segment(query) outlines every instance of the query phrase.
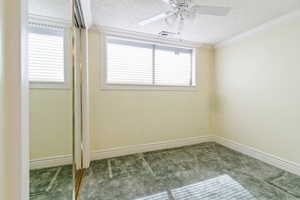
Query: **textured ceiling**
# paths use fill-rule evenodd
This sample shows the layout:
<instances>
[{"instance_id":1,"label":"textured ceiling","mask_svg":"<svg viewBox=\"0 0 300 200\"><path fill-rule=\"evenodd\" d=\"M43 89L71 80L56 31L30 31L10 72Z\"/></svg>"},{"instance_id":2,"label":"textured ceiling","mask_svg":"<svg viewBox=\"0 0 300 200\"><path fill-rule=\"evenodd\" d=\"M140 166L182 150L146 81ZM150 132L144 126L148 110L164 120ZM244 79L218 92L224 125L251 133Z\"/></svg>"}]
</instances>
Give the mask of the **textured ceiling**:
<instances>
[{"instance_id":1,"label":"textured ceiling","mask_svg":"<svg viewBox=\"0 0 300 200\"><path fill-rule=\"evenodd\" d=\"M69 0L28 0L28 10L29 14L31 14L46 17L55 18L65 20L71 20L71 1Z\"/></svg>"},{"instance_id":2,"label":"textured ceiling","mask_svg":"<svg viewBox=\"0 0 300 200\"><path fill-rule=\"evenodd\" d=\"M230 6L232 9L229 15L225 17L207 16L202 15L197 17L194 21L187 21L181 35L181 38L190 41L201 42L214 44L230 38L238 34L246 31L275 18L276 18L300 8L300 0L191 0L195 3L202 5L225 6ZM150 25L142 26L138 25L138 22L168 10L170 7L161 0L91 0L91 7L93 19L93 23L96 25L113 27L122 29L155 34L163 30L170 31L174 31L173 29L167 26L163 20L154 23Z\"/></svg>"}]
</instances>

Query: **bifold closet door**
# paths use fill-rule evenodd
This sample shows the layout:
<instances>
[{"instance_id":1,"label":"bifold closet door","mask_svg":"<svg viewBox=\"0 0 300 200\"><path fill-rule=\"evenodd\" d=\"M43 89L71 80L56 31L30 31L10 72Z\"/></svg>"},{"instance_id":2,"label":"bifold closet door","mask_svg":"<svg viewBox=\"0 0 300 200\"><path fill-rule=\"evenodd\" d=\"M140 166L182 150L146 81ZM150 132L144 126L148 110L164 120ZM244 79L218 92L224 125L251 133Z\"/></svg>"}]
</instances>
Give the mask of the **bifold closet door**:
<instances>
[{"instance_id":1,"label":"bifold closet door","mask_svg":"<svg viewBox=\"0 0 300 200\"><path fill-rule=\"evenodd\" d=\"M89 75L88 54L88 31L85 27L85 29L81 29L81 33L82 53L82 78L83 76L82 83L82 123L82 156L82 166L83 168L87 168L89 167L90 159L90 124L90 96Z\"/></svg>"},{"instance_id":2,"label":"bifold closet door","mask_svg":"<svg viewBox=\"0 0 300 200\"><path fill-rule=\"evenodd\" d=\"M89 167L90 158L89 151L90 153L89 126L89 103L88 64L88 57L87 45L88 37L87 30L82 28L74 28L75 43L75 55L74 85L74 105L75 121L74 125L75 130L74 134L74 155L76 168L77 170Z\"/></svg>"},{"instance_id":3,"label":"bifold closet door","mask_svg":"<svg viewBox=\"0 0 300 200\"><path fill-rule=\"evenodd\" d=\"M90 144L89 137L89 100L88 57L88 46L87 48L88 40L88 33L85 27L84 18L79 0L73 0L73 35L72 39L73 53L73 108L74 111L73 116L74 125L73 128L73 168L74 186L74 190L73 197L75 200L80 199L80 191L85 169L89 167L89 153L90 149L89 144Z\"/></svg>"},{"instance_id":4,"label":"bifold closet door","mask_svg":"<svg viewBox=\"0 0 300 200\"><path fill-rule=\"evenodd\" d=\"M73 84L72 33L73 29L72 16L72 6L71 1L35 0L28 0L27 46L26 50L28 61L29 93L29 101L30 161L30 200L34 200L43 199L47 200L54 199L61 199L72 200L73 191L73 168L72 164L73 144L73 128L74 124L73 117Z\"/></svg>"}]
</instances>

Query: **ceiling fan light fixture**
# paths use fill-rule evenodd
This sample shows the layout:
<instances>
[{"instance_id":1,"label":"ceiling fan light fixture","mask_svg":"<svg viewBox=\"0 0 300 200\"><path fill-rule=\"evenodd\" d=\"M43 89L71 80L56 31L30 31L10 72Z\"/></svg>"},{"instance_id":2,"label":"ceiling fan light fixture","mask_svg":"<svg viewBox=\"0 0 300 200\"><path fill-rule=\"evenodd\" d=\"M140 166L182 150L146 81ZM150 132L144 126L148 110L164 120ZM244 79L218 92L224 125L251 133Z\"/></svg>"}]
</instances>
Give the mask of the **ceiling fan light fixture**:
<instances>
[{"instance_id":1,"label":"ceiling fan light fixture","mask_svg":"<svg viewBox=\"0 0 300 200\"><path fill-rule=\"evenodd\" d=\"M228 15L231 9L230 7L213 6L199 5L195 4L190 0L161 0L164 2L170 5L172 9L172 10L168 11L139 22L139 25L143 26L149 24L153 23L160 20L164 20L165 22L168 26L172 26L173 24L178 23L178 30L181 31L185 22L186 19L192 20L196 18L197 15L203 15L220 16L224 16Z\"/></svg>"}]
</instances>

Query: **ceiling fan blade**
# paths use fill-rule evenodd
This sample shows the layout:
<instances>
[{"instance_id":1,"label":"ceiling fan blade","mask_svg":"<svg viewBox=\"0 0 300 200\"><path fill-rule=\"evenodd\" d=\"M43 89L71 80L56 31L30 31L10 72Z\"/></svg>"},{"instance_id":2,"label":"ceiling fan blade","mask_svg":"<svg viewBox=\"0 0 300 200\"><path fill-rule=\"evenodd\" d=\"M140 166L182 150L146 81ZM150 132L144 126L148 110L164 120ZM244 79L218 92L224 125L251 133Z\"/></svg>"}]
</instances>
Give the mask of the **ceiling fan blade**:
<instances>
[{"instance_id":1,"label":"ceiling fan blade","mask_svg":"<svg viewBox=\"0 0 300 200\"><path fill-rule=\"evenodd\" d=\"M167 4L169 4L170 0L160 0Z\"/></svg>"},{"instance_id":2,"label":"ceiling fan blade","mask_svg":"<svg viewBox=\"0 0 300 200\"><path fill-rule=\"evenodd\" d=\"M209 15L220 16L224 16L228 15L231 9L230 7L211 6L204 6L196 5L191 8L192 11L198 13L196 14L205 15Z\"/></svg>"},{"instance_id":3,"label":"ceiling fan blade","mask_svg":"<svg viewBox=\"0 0 300 200\"><path fill-rule=\"evenodd\" d=\"M144 20L140 22L139 21L139 25L143 26L154 22L159 20L164 19L174 14L174 12L170 12L172 11L163 13L160 14L155 16L148 19Z\"/></svg>"}]
</instances>

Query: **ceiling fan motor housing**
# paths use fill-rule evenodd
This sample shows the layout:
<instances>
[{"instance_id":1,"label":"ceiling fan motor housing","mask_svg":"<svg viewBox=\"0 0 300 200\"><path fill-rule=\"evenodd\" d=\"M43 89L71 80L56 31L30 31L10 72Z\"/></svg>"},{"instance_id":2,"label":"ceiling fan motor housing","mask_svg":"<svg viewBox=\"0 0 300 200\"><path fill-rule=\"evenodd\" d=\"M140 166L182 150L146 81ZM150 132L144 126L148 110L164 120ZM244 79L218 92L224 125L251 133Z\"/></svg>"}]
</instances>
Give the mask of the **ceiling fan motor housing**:
<instances>
[{"instance_id":1,"label":"ceiling fan motor housing","mask_svg":"<svg viewBox=\"0 0 300 200\"><path fill-rule=\"evenodd\" d=\"M190 3L191 3L191 0L170 0L170 4L174 6L174 7L181 8L188 8Z\"/></svg>"}]
</instances>

